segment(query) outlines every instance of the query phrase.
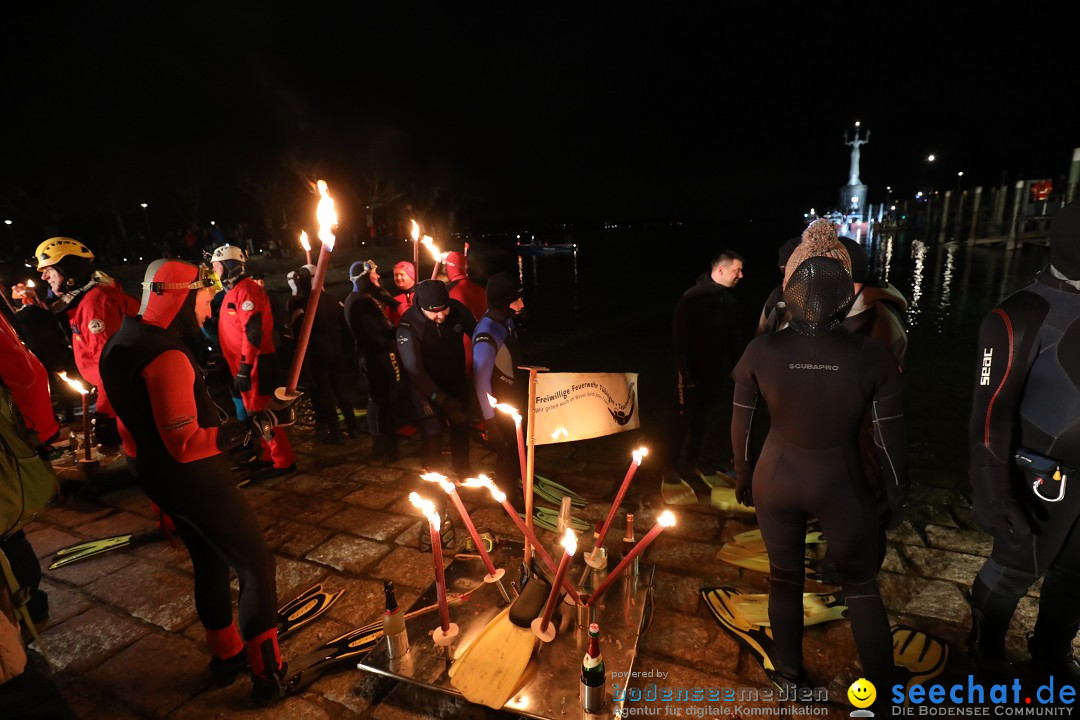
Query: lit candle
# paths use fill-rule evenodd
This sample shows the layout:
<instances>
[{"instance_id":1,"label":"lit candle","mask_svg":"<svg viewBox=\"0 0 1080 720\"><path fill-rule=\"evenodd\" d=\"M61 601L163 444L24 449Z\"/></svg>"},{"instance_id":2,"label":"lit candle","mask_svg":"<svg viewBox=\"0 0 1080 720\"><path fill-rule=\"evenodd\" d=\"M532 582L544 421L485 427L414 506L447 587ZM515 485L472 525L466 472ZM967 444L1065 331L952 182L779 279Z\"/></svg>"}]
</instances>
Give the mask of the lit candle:
<instances>
[{"instance_id":1,"label":"lit candle","mask_svg":"<svg viewBox=\"0 0 1080 720\"><path fill-rule=\"evenodd\" d=\"M88 408L88 398L89 392L80 381L68 377L64 370L57 375L81 395L84 444L84 457L85 461L91 461L90 428L90 420Z\"/></svg>"},{"instance_id":2,"label":"lit candle","mask_svg":"<svg viewBox=\"0 0 1080 720\"><path fill-rule=\"evenodd\" d=\"M304 357L305 356L318 303L323 287L323 282L328 268L329 254L333 251L336 238L332 228L337 225L337 215L325 181L319 180L316 185L321 196L317 209L317 217L319 224L318 236L322 243L302 324L285 390L286 398L280 398L284 400L295 395Z\"/></svg>"},{"instance_id":3,"label":"lit candle","mask_svg":"<svg viewBox=\"0 0 1080 720\"><path fill-rule=\"evenodd\" d=\"M632 456L632 461L624 478L598 536L595 542L593 552L602 547L607 533L610 528L616 513L638 468L641 464L644 456L648 454L648 450L644 446L633 451Z\"/></svg>"},{"instance_id":4,"label":"lit candle","mask_svg":"<svg viewBox=\"0 0 1080 720\"><path fill-rule=\"evenodd\" d=\"M497 583L504 574L504 569L496 569L481 540L473 522L453 484L449 482L445 476L438 473L429 472L420 476L423 481L438 483L450 498L467 529L487 570L486 583ZM499 582L499 588L509 602L509 597L505 595L505 590Z\"/></svg>"},{"instance_id":5,"label":"lit candle","mask_svg":"<svg viewBox=\"0 0 1080 720\"><path fill-rule=\"evenodd\" d=\"M457 625L450 622L447 600L445 576L440 531L441 519L432 502L421 498L417 493L413 492L409 495L410 502L421 510L428 519L434 565L437 599L439 609L441 638L451 638L457 634ZM439 641L439 637L436 637L436 644L446 644Z\"/></svg>"},{"instance_id":6,"label":"lit candle","mask_svg":"<svg viewBox=\"0 0 1080 720\"><path fill-rule=\"evenodd\" d=\"M309 241L309 237L306 231L302 231L299 239L300 243L306 254L306 262L309 266L311 263L311 247Z\"/></svg>"},{"instance_id":7,"label":"lit candle","mask_svg":"<svg viewBox=\"0 0 1080 720\"><path fill-rule=\"evenodd\" d=\"M479 478L468 478L462 483L462 487L484 487L488 489L494 499L501 504L508 515L525 537L526 541L532 545L542 562L549 572L557 573L557 568L551 557L537 539L534 534L522 521L513 507L507 500L505 494L488 478L484 475L480 475ZM581 598L569 581L563 578L562 585L572 599L578 604L582 604Z\"/></svg>"},{"instance_id":8,"label":"lit candle","mask_svg":"<svg viewBox=\"0 0 1080 720\"><path fill-rule=\"evenodd\" d=\"M551 620L562 583L565 577L577 548L577 539L572 530L568 527L561 542L565 551L561 559L542 617L534 620L531 626L535 633L542 641L549 642L555 637L555 628L549 626Z\"/></svg>"},{"instance_id":9,"label":"lit candle","mask_svg":"<svg viewBox=\"0 0 1080 720\"><path fill-rule=\"evenodd\" d=\"M499 411L512 416L515 424L519 464L519 470L523 488L523 492L527 492L526 473L526 456L521 414L513 407L506 403L498 403L496 398L489 394L487 396L489 404L495 409Z\"/></svg>"},{"instance_id":10,"label":"lit candle","mask_svg":"<svg viewBox=\"0 0 1080 720\"><path fill-rule=\"evenodd\" d=\"M596 601L633 561L637 557L658 537L663 530L675 524L675 516L669 511L665 511L654 526L623 559L589 598L586 605L592 606Z\"/></svg>"}]
</instances>

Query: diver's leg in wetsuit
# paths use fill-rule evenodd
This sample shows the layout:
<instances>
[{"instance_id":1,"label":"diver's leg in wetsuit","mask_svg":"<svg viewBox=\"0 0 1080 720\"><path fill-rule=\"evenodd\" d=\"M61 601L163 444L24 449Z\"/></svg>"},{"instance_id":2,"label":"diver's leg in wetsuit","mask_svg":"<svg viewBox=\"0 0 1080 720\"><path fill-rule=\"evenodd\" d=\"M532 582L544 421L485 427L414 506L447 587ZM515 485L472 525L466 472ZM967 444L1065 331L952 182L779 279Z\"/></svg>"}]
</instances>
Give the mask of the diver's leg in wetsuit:
<instances>
[{"instance_id":1,"label":"diver's leg in wetsuit","mask_svg":"<svg viewBox=\"0 0 1080 720\"><path fill-rule=\"evenodd\" d=\"M773 663L784 681L799 683L804 673L802 665L803 609L802 597L805 578L804 560L805 552L806 514L799 511L772 509L770 501L757 497L757 516L768 553L770 566L769 589L769 619L772 627L775 651Z\"/></svg>"},{"instance_id":2,"label":"diver's leg in wetsuit","mask_svg":"<svg viewBox=\"0 0 1080 720\"><path fill-rule=\"evenodd\" d=\"M1042 670L1074 685L1080 685L1080 668L1073 657L1072 644L1080 625L1080 521L1073 525L1066 543L1048 571L1041 592L1038 618L1028 644L1033 662Z\"/></svg>"},{"instance_id":3,"label":"diver's leg in wetsuit","mask_svg":"<svg viewBox=\"0 0 1080 720\"><path fill-rule=\"evenodd\" d=\"M413 401L421 427L421 465L428 470L437 470L442 464L442 418L429 400L412 392Z\"/></svg>"}]
</instances>

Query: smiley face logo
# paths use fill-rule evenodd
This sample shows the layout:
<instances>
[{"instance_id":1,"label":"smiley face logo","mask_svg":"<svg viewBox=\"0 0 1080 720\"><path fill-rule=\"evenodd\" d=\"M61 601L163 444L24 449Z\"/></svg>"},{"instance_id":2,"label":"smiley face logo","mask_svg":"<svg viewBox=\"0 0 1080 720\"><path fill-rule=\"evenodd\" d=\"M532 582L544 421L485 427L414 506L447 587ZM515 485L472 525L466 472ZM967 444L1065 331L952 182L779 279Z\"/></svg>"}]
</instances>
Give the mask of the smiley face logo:
<instances>
[{"instance_id":1,"label":"smiley face logo","mask_svg":"<svg viewBox=\"0 0 1080 720\"><path fill-rule=\"evenodd\" d=\"M876 697L876 689L872 683L864 678L860 678L851 685L848 690L848 698L852 705L861 709L866 708L873 704Z\"/></svg>"}]
</instances>

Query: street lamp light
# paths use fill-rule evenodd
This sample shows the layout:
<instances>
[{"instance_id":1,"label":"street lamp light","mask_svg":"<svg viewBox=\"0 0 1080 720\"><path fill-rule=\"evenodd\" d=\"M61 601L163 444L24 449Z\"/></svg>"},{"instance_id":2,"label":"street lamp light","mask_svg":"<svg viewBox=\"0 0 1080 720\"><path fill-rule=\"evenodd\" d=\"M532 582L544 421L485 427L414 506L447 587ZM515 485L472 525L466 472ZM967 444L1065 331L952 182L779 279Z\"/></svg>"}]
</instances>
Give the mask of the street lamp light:
<instances>
[{"instance_id":1,"label":"street lamp light","mask_svg":"<svg viewBox=\"0 0 1080 720\"><path fill-rule=\"evenodd\" d=\"M927 161L933 163L936 159L935 154L931 154L927 156Z\"/></svg>"},{"instance_id":2,"label":"street lamp light","mask_svg":"<svg viewBox=\"0 0 1080 720\"><path fill-rule=\"evenodd\" d=\"M140 203L140 206L144 215L144 219L147 227L147 238L148 242L153 243L152 237L153 235L148 213L149 204L144 202L145 203Z\"/></svg>"}]
</instances>

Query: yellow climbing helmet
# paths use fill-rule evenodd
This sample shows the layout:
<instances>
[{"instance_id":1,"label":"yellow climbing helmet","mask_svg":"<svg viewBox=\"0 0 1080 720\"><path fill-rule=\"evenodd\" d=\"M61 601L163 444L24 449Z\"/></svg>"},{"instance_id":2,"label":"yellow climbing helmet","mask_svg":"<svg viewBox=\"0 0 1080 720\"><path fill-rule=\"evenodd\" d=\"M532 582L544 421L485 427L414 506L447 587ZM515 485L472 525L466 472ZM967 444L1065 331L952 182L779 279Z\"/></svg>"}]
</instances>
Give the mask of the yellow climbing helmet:
<instances>
[{"instance_id":1,"label":"yellow climbing helmet","mask_svg":"<svg viewBox=\"0 0 1080 720\"><path fill-rule=\"evenodd\" d=\"M87 246L80 241L67 237L53 237L42 242L35 251L36 269L40 271L47 267L54 265L62 259L70 256L84 258L90 261L94 261L94 256Z\"/></svg>"}]
</instances>

